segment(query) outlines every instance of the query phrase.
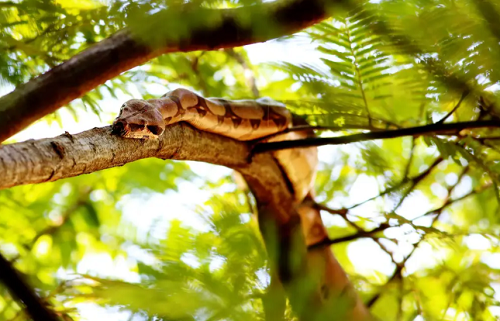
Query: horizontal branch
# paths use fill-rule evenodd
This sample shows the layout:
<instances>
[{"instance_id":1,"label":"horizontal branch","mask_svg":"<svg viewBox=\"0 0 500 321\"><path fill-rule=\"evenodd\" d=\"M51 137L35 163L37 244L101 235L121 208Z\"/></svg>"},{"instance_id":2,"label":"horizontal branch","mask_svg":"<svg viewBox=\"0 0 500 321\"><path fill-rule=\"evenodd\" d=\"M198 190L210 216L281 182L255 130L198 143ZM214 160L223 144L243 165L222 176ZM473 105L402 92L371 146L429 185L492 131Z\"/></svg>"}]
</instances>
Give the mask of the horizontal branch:
<instances>
[{"instance_id":1,"label":"horizontal branch","mask_svg":"<svg viewBox=\"0 0 500 321\"><path fill-rule=\"evenodd\" d=\"M111 127L96 128L74 135L68 133L52 138L33 140L7 145L0 145L0 172L2 176L0 183L0 189L18 185L48 182L89 173L126 164L143 158L154 157L164 159L193 160L236 168L248 165L249 152L246 144L220 136L204 132L199 132L184 124L177 124L169 127L159 140L145 140L125 139L111 134Z\"/></svg>"},{"instance_id":2,"label":"horizontal branch","mask_svg":"<svg viewBox=\"0 0 500 321\"><path fill-rule=\"evenodd\" d=\"M0 98L0 142L20 131L35 121L93 89L119 74L162 54L171 52L207 50L239 46L265 41L293 33L312 25L328 17L328 7L342 0L295 0L274 2L259 5L227 9L212 9L198 8L194 9L190 6L181 6L165 10L154 15L133 30L125 29L96 44L42 75L17 88L11 93Z\"/></svg>"},{"instance_id":3,"label":"horizontal branch","mask_svg":"<svg viewBox=\"0 0 500 321\"><path fill-rule=\"evenodd\" d=\"M432 135L456 133L465 129L492 128L500 128L500 121L494 120L485 120L481 121L473 121L452 123L436 124L392 130L371 132L367 133L356 134L337 137L321 138L310 138L306 139L263 143L257 143L254 147L252 152L256 154L266 152L293 148L318 146L327 145L338 145L380 139L385 139L402 137L407 136L411 136L416 137L426 135Z\"/></svg>"}]
</instances>

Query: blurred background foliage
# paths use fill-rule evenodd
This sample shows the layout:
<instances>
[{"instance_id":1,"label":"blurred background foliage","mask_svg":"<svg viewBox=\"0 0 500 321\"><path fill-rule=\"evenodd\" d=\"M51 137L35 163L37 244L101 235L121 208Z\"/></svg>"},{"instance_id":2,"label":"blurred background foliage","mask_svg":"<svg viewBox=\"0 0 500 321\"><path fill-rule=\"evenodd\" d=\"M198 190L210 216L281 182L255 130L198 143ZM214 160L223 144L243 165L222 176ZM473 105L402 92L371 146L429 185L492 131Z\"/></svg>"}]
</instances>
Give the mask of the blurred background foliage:
<instances>
[{"instance_id":1,"label":"blurred background foliage","mask_svg":"<svg viewBox=\"0 0 500 321\"><path fill-rule=\"evenodd\" d=\"M237 187L229 170L191 163L146 159L121 167L61 181L0 191L0 249L57 311L68 320L263 320L264 293L269 284L266 256L254 216L254 201L249 193ZM323 136L342 135L368 130L382 130L453 121L500 120L498 97L500 74L500 5L493 0L383 0L379 1L344 1L344 7L332 18L295 35L257 48L237 48L208 52L176 53L159 57L108 82L39 122L45 124L57 120L66 131L67 111L87 128L94 126L92 115L100 117L100 124L110 124L123 99L155 97L182 85L203 95L237 99L267 96L284 102L313 125L343 127L335 132L322 132ZM494 320L500 318L500 218L499 214L500 133L492 129L477 129L444 136L410 137L320 148L321 163L315 189L332 240L359 234L348 242L337 242L331 247L365 301L379 320ZM4 92L44 72L126 26L139 26L164 8L176 8L186 1L172 0L129 1L122 0L16 0L0 2L0 80ZM0 286L0 320L28 320L6 289ZM257 1L192 0L191 7L224 8L253 4ZM390 228L375 234L363 233L384 224L389 222ZM273 61L253 62L255 55L276 57ZM269 53L279 45L288 50L283 56ZM182 25L168 24L171 33L182 32ZM312 48L305 54L301 47Z\"/></svg>"}]
</instances>

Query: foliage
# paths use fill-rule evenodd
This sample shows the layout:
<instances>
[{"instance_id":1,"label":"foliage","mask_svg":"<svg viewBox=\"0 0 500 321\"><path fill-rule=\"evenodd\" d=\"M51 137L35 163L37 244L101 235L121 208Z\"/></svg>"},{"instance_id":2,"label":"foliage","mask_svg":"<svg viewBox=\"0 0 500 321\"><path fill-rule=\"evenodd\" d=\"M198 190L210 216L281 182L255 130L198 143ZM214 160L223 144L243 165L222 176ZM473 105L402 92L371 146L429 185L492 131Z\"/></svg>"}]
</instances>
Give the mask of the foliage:
<instances>
[{"instance_id":1,"label":"foliage","mask_svg":"<svg viewBox=\"0 0 500 321\"><path fill-rule=\"evenodd\" d=\"M209 227L208 231L202 232L185 227L177 220L172 221L165 238L159 244L148 247L154 264L137 263L137 268L142 280L140 284L87 276L85 282L73 281L78 285L70 287L77 292L69 299L88 298L87 293L92 293L93 300L104 303L125 306L138 315L155 315L165 319L193 320L201 315L208 319L228 319L257 320L262 318L262 307L261 298L266 285L265 252L262 242L258 236L258 231L255 220L248 213L244 213L247 207L243 204L235 205L241 202L235 194L227 194L225 198L231 200L234 206L221 206L220 200L214 200L210 210L218 214L205 214L204 217Z\"/></svg>"},{"instance_id":2,"label":"foliage","mask_svg":"<svg viewBox=\"0 0 500 321\"><path fill-rule=\"evenodd\" d=\"M138 320L263 320L263 296L269 283L264 250L251 211L252 197L237 189L231 178L222 173L214 182L194 174L186 163L147 159L118 168L61 181L0 191L0 251L28 276L30 282L60 312L78 320L90 301L106 307L116 306ZM285 102L298 114L303 114L312 125L342 127L336 132L323 132L324 136L407 127L442 122L492 119L500 121L498 98L499 80L500 5L492 0L390 0L374 2L349 1L344 12L282 42L289 49L312 43L313 54L300 59L251 64L251 49L239 48L209 52L177 53L162 56L109 81L70 106L76 117L94 113L110 123L105 106L123 94L140 93L145 99L157 96L159 91L184 85L206 96L221 96L235 99L268 96ZM399 138L320 148L321 165L316 182L317 201L325 206L324 217L332 239L359 234L355 241L333 244L332 249L374 315L383 320L494 320L500 313L499 295L500 177L498 131L491 129L479 129L444 135ZM0 78L4 86L16 86L44 72L127 25L147 23L148 14L181 3L175 0L139 1L73 1L26 0L0 2ZM173 203L191 186L206 187L210 194L189 198L191 211L200 213L202 227L192 227L194 217L171 220L165 217L184 213ZM27 320L5 288L0 288L0 320ZM191 1L192 5L219 8L246 4L250 1ZM366 233L386 221L392 227L367 237Z\"/></svg>"}]
</instances>

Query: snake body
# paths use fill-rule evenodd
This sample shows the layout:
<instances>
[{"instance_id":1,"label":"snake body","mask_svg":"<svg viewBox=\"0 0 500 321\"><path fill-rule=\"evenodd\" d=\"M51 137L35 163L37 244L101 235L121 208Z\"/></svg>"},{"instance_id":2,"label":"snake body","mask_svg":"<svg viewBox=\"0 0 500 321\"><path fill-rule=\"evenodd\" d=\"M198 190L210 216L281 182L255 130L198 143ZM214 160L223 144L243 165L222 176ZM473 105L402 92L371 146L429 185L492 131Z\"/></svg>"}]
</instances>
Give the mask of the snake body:
<instances>
[{"instance_id":1,"label":"snake body","mask_svg":"<svg viewBox=\"0 0 500 321\"><path fill-rule=\"evenodd\" d=\"M293 125L291 112L281 103L265 98L254 100L228 100L220 98L204 98L186 89L176 89L157 99L142 100L136 99L129 100L122 106L119 114L112 125L113 131L122 137L144 139L156 138L163 133L165 126L179 122L186 122L198 129L229 137L237 140L244 141L254 140L282 132ZM311 191L316 171L317 161L317 148L310 148L290 149L273 152L274 156L282 167L291 185L296 201L301 202ZM278 141L299 139L307 137L311 133L303 132L290 132L273 136L267 141Z\"/></svg>"},{"instance_id":2,"label":"snake body","mask_svg":"<svg viewBox=\"0 0 500 321\"><path fill-rule=\"evenodd\" d=\"M158 99L142 100L133 99L124 104L112 127L114 133L127 138L156 138L163 133L165 126L179 122L186 122L199 129L243 141L259 139L270 141L294 140L311 136L311 132L303 131L290 131L281 133L293 125L296 120L283 104L267 99L231 101L219 98L204 98L186 89L178 89L170 92ZM300 218L300 223L307 247L318 244L328 239L328 233L322 221L319 209L310 201L313 197L312 185L315 177L318 162L317 149L313 147L274 151L273 155L281 167L295 200L295 207ZM318 291L326 302L332 302L331 297L338 301L340 296L356 305L352 320L370 320L369 314L353 291L345 273L329 248L319 248L308 251L308 264L314 265L315 277L319 278ZM304 125L303 121L296 125Z\"/></svg>"}]
</instances>

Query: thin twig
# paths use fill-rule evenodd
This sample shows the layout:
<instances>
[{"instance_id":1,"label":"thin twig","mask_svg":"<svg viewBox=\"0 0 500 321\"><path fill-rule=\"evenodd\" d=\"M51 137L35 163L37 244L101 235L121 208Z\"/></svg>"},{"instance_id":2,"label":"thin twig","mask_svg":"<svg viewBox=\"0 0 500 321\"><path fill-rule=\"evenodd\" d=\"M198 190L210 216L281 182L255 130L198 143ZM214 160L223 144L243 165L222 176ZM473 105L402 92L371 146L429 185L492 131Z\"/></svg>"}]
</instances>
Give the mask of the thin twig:
<instances>
[{"instance_id":1,"label":"thin twig","mask_svg":"<svg viewBox=\"0 0 500 321\"><path fill-rule=\"evenodd\" d=\"M374 238L374 234L385 230L391 226L386 223L382 223L380 226L370 231L359 231L352 235L335 239L326 239L324 240L309 246L307 250L311 250L339 243L346 242L354 240L361 238Z\"/></svg>"},{"instance_id":2,"label":"thin twig","mask_svg":"<svg viewBox=\"0 0 500 321\"><path fill-rule=\"evenodd\" d=\"M347 218L348 211L349 210L345 208L339 209L332 209L327 206L319 203L315 203L311 205L316 209L321 211L325 211L331 214L336 215L340 215L348 224L354 228L359 231L362 231L362 228Z\"/></svg>"},{"instance_id":3,"label":"thin twig","mask_svg":"<svg viewBox=\"0 0 500 321\"><path fill-rule=\"evenodd\" d=\"M483 140L500 140L500 136L490 136L492 137L486 137L478 138L476 139Z\"/></svg>"},{"instance_id":4,"label":"thin twig","mask_svg":"<svg viewBox=\"0 0 500 321\"><path fill-rule=\"evenodd\" d=\"M460 197L453 199L447 199L446 202L439 207L429 211L411 220L413 221L429 215L438 214L442 213L446 208L452 205L465 199L478 194L493 186L493 184L492 183L488 183L476 190L470 192Z\"/></svg>"},{"instance_id":5,"label":"thin twig","mask_svg":"<svg viewBox=\"0 0 500 321\"><path fill-rule=\"evenodd\" d=\"M337 145L381 139L397 138L407 136L412 136L416 137L426 135L437 135L445 133L455 132L456 134L463 129L486 128L500 128L500 121L494 120L484 120L482 121L474 121L439 124L434 124L386 131L363 133L338 137L320 138L317 137L298 140L292 140L276 142L258 143L253 147L253 153L259 153L295 148L313 147L327 145Z\"/></svg>"},{"instance_id":6,"label":"thin twig","mask_svg":"<svg viewBox=\"0 0 500 321\"><path fill-rule=\"evenodd\" d=\"M388 280L383 287L385 287L396 279L402 279L402 272L406 264L409 259L414 253L417 248L425 238L422 236L414 246L411 252L404 259L401 263L396 263L396 269ZM449 203L449 198L452 192L461 181L461 180L468 171L468 166L462 172L459 177L456 183L451 186L447 189L447 198L445 203ZM381 291L375 295L365 304L370 307L381 297L382 291ZM443 209L441 209L433 219L431 224L431 228L435 223L439 217L442 213Z\"/></svg>"},{"instance_id":7,"label":"thin twig","mask_svg":"<svg viewBox=\"0 0 500 321\"><path fill-rule=\"evenodd\" d=\"M356 125L334 126L318 126L302 125L298 125L287 129L280 133L284 133L305 130L331 131L335 131L356 130L368 130L372 132L376 132L383 131L386 129L377 128L372 126L360 125Z\"/></svg>"},{"instance_id":8,"label":"thin twig","mask_svg":"<svg viewBox=\"0 0 500 321\"><path fill-rule=\"evenodd\" d=\"M397 185L387 189L381 193L377 195L366 200L351 206L346 210L349 210L358 207L368 202L380 197L384 196L397 190L405 184L410 182L413 186L417 184L422 180L429 175L432 170L440 163L443 161L443 157L438 157L427 169L418 175L412 178L405 178Z\"/></svg>"},{"instance_id":9,"label":"thin twig","mask_svg":"<svg viewBox=\"0 0 500 321\"><path fill-rule=\"evenodd\" d=\"M356 125L334 126L322 126L300 125L294 125L294 126L286 129L282 131L260 138L256 140L256 144L265 143L270 139L274 137L283 135L290 132L303 131L309 131L313 130L320 131L330 131L334 132L338 131L355 130L367 130L373 132L383 131L387 129L378 128L366 125Z\"/></svg>"},{"instance_id":10,"label":"thin twig","mask_svg":"<svg viewBox=\"0 0 500 321\"><path fill-rule=\"evenodd\" d=\"M406 263L413 254L417 248L420 243L424 238L421 238L414 246L414 247L407 257L400 263L396 264L396 268L395 270L383 287L383 288L397 279L402 279L402 272L404 268ZM380 292L373 296L366 304L369 308L373 306L375 302L379 299L382 294L382 290Z\"/></svg>"},{"instance_id":11,"label":"thin twig","mask_svg":"<svg viewBox=\"0 0 500 321\"><path fill-rule=\"evenodd\" d=\"M413 159L414 152L415 146L415 137L413 137L411 143L411 148L409 158L407 163L405 167L404 173L402 177L404 178L408 177L408 176Z\"/></svg>"},{"instance_id":12,"label":"thin twig","mask_svg":"<svg viewBox=\"0 0 500 321\"><path fill-rule=\"evenodd\" d=\"M441 124L453 114L460 106L464 99L468 96L469 92L470 91L464 91L461 96L457 104L450 112L437 122L437 124Z\"/></svg>"}]
</instances>

